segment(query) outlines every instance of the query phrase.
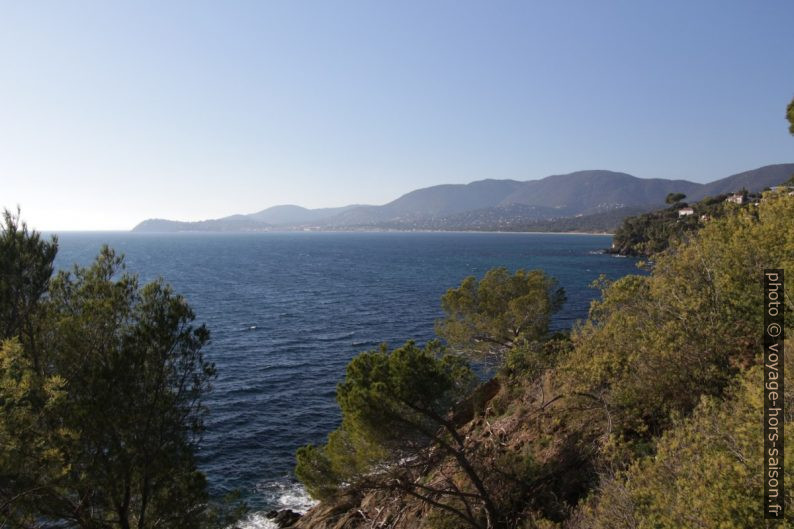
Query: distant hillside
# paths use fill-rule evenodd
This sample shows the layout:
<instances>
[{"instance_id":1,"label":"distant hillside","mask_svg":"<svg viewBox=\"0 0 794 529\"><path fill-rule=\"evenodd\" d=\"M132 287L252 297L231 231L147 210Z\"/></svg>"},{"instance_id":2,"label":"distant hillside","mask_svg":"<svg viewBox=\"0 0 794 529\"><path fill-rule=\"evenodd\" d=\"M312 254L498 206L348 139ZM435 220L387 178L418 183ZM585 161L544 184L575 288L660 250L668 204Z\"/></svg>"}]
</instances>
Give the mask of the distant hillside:
<instances>
[{"instance_id":1,"label":"distant hillside","mask_svg":"<svg viewBox=\"0 0 794 529\"><path fill-rule=\"evenodd\" d=\"M533 206L515 204L488 208L438 218L409 221L395 221L378 224L380 228L394 230L481 231L526 232L570 232L613 233L621 224L626 217L647 212L650 208L634 207L624 207L602 212L571 217L563 216L554 216L555 210Z\"/></svg>"},{"instance_id":2,"label":"distant hillside","mask_svg":"<svg viewBox=\"0 0 794 529\"><path fill-rule=\"evenodd\" d=\"M445 219L456 225L460 222L456 215L465 215L491 208L514 208L520 215L512 221L526 221L527 211L532 211L531 220L558 218L583 215L625 207L638 207L649 208L661 204L668 193L672 192L696 190L703 185L680 180L642 179L624 173L596 170L550 176L540 180L523 182L508 180L483 180L464 185L442 185L413 191L383 206L370 206L352 209L328 222L334 226L370 226L404 224L418 228L434 226L444 230Z\"/></svg>"},{"instance_id":3,"label":"distant hillside","mask_svg":"<svg viewBox=\"0 0 794 529\"><path fill-rule=\"evenodd\" d=\"M619 215L627 215L660 207L670 192L685 193L690 201L743 189L753 192L781 183L794 174L794 164L778 164L736 174L704 185L684 180L644 179L624 173L602 170L588 170L523 182L512 180L481 180L469 184L439 185L412 191L382 206L354 205L337 208L309 209L294 205L275 206L256 213L198 222L183 222L155 219L144 221L135 227L134 231L161 232L192 231L239 231L388 229L479 230L515 229L519 227L544 226L550 231L565 231L584 222L571 219L603 213L613 212L595 222L602 227L607 219L620 221Z\"/></svg>"},{"instance_id":4,"label":"distant hillside","mask_svg":"<svg viewBox=\"0 0 794 529\"><path fill-rule=\"evenodd\" d=\"M697 193L688 194L688 200L699 200L707 196L715 196L738 191L743 188L750 192L759 192L766 188L781 184L786 181L794 175L794 164L776 164L740 173L704 185Z\"/></svg>"},{"instance_id":5,"label":"distant hillside","mask_svg":"<svg viewBox=\"0 0 794 529\"><path fill-rule=\"evenodd\" d=\"M271 226L255 220L244 215L235 215L229 217L193 222L188 222L174 221L162 219L149 219L139 224L132 230L138 232L188 232L197 231L220 232L261 231L266 230Z\"/></svg>"},{"instance_id":6,"label":"distant hillside","mask_svg":"<svg viewBox=\"0 0 794 529\"><path fill-rule=\"evenodd\" d=\"M407 223L496 206L525 183L512 180L484 180L467 184L457 184L439 185L412 191L383 206L363 206L352 208L333 218L329 219L328 224L333 227L356 226L401 223Z\"/></svg>"},{"instance_id":7,"label":"distant hillside","mask_svg":"<svg viewBox=\"0 0 794 529\"><path fill-rule=\"evenodd\" d=\"M355 205L333 208L308 209L295 205L282 205L271 207L256 213L245 216L252 220L275 226L286 225L298 225L318 222L333 217L351 209L357 208L361 206Z\"/></svg>"},{"instance_id":8,"label":"distant hillside","mask_svg":"<svg viewBox=\"0 0 794 529\"><path fill-rule=\"evenodd\" d=\"M511 180L483 180L464 185L439 185L410 192L384 206L383 209L393 215L433 217L452 214L489 207L500 204L508 197L523 187L527 183Z\"/></svg>"},{"instance_id":9,"label":"distant hillside","mask_svg":"<svg viewBox=\"0 0 794 529\"><path fill-rule=\"evenodd\" d=\"M568 217L550 220L540 220L514 224L514 229L505 231L552 232L576 232L599 233L613 233L627 216L638 215L648 210L646 208L634 207L625 207L603 212L573 217Z\"/></svg>"},{"instance_id":10,"label":"distant hillside","mask_svg":"<svg viewBox=\"0 0 794 529\"><path fill-rule=\"evenodd\" d=\"M504 200L505 205L513 203L554 207L572 214L583 214L630 206L650 206L662 203L669 192L693 192L703 185L683 180L644 179L623 173L600 170L593 170L550 176L540 180L525 182L523 186Z\"/></svg>"}]
</instances>

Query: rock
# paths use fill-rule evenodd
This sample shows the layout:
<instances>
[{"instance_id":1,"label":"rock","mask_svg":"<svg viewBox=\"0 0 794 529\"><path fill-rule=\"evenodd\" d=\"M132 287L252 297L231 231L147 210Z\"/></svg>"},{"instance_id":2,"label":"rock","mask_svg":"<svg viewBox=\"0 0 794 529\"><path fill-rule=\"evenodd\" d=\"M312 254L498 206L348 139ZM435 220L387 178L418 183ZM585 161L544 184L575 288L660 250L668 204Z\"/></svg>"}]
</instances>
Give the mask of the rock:
<instances>
[{"instance_id":1,"label":"rock","mask_svg":"<svg viewBox=\"0 0 794 529\"><path fill-rule=\"evenodd\" d=\"M267 518L272 520L280 528L285 528L290 527L300 519L301 515L289 509L278 511L269 511L266 515Z\"/></svg>"}]
</instances>

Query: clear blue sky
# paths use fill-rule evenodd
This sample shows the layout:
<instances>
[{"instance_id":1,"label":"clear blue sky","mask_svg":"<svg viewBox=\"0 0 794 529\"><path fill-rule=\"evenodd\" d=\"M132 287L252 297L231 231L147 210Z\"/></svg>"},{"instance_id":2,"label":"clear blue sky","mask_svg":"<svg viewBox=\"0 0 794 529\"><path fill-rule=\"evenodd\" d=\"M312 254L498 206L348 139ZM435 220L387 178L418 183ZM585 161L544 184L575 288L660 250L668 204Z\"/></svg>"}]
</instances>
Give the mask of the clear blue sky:
<instances>
[{"instance_id":1,"label":"clear blue sky","mask_svg":"<svg viewBox=\"0 0 794 529\"><path fill-rule=\"evenodd\" d=\"M0 207L22 207L24 217L39 230L127 229L149 216L190 220L253 212L275 204L292 203L313 207L386 202L412 189L442 183L462 183L485 178L532 179L584 169L612 169L644 177L684 178L704 182L767 164L794 161L794 139L786 133L785 106L794 95L794 1L567 1L443 1L262 1L61 2L0 1Z\"/></svg>"}]
</instances>

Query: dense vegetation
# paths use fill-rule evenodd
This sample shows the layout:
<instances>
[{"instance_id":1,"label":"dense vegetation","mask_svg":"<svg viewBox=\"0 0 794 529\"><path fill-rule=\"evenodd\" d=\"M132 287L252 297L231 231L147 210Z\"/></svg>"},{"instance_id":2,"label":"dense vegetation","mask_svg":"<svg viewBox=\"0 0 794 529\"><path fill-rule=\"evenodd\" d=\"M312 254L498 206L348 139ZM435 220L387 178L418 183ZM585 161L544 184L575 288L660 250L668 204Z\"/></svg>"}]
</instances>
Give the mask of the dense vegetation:
<instances>
[{"instance_id":1,"label":"dense vegetation","mask_svg":"<svg viewBox=\"0 0 794 529\"><path fill-rule=\"evenodd\" d=\"M470 277L443 298L447 317L437 327L459 358L455 362L437 343L422 350L411 344L390 353L385 350L355 358L338 394L344 423L324 447L306 447L299 454L298 475L310 486L317 483L316 468L334 470L323 475L321 498L361 514L329 523L310 514L297 527L364 527L373 520L403 528L489 527L598 528L764 527L761 480L763 436L761 424L762 276L763 268L793 269L794 252L794 198L783 192L765 192L758 206L744 208L712 203L724 209L709 222L654 255L650 276L631 275L614 282L600 281L601 297L591 307L588 318L567 335L550 336L543 324L515 340L516 322L551 313L559 300L552 281L538 272L493 271L479 281ZM500 350L501 367L495 377L465 398L472 375L460 358L479 360L485 343ZM424 436L408 427L417 402L432 404L432 418L422 422ZM786 500L790 505L794 460L785 458ZM786 424L794 417L794 388L786 389ZM786 297L787 332L791 333L793 303ZM409 395L398 413L393 406L396 395ZM526 277L536 276L536 287L526 288ZM787 292L794 288L794 277L786 276ZM788 346L785 358L791 372L791 350ZM379 424L379 413L393 418ZM359 396L352 406L351 391ZM786 522L794 521L790 508Z\"/></svg>"},{"instance_id":2,"label":"dense vegetation","mask_svg":"<svg viewBox=\"0 0 794 529\"><path fill-rule=\"evenodd\" d=\"M596 213L565 216L561 216L560 212L550 208L543 208L518 204L476 210L437 218L388 222L380 223L372 228L400 230L404 229L452 231L472 231L531 232L576 232L599 233L612 232L620 226L625 217L646 212L651 208L646 206L620 207Z\"/></svg>"},{"instance_id":3,"label":"dense vegetation","mask_svg":"<svg viewBox=\"0 0 794 529\"><path fill-rule=\"evenodd\" d=\"M595 233L613 233L627 216L636 215L646 212L649 208L645 207L620 207L603 212L577 216L517 223L509 231L544 232L572 232Z\"/></svg>"},{"instance_id":4,"label":"dense vegetation","mask_svg":"<svg viewBox=\"0 0 794 529\"><path fill-rule=\"evenodd\" d=\"M6 211L0 233L0 527L19 528L59 527L100 528L199 528L227 523L209 501L205 477L197 470L194 454L206 411L202 403L216 372L213 365L204 359L201 350L210 338L205 326L193 326L194 315L183 298L159 281L140 286L136 277L125 273L123 259L104 247L92 265L52 275L58 240L46 240Z\"/></svg>"},{"instance_id":5,"label":"dense vegetation","mask_svg":"<svg viewBox=\"0 0 794 529\"><path fill-rule=\"evenodd\" d=\"M615 232L611 251L620 255L647 256L664 251L673 241L678 240L699 229L707 223L724 216L739 207L747 207L759 199L761 194L749 194L745 189L739 192L746 202L744 206L726 201L732 195L726 194L705 198L693 204L688 204L682 200L687 197L681 193L668 195L668 208L657 210L639 215L626 217ZM694 213L684 216L679 215L679 211L690 206Z\"/></svg>"}]
</instances>

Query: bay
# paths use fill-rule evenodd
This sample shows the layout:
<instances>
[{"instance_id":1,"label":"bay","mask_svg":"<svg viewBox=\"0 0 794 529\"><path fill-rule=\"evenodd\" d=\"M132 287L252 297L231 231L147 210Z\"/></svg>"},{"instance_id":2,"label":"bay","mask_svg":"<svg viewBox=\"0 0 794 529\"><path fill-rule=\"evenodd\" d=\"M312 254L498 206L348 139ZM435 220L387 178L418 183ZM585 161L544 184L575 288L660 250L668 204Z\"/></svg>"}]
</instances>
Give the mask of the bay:
<instances>
[{"instance_id":1,"label":"bay","mask_svg":"<svg viewBox=\"0 0 794 529\"><path fill-rule=\"evenodd\" d=\"M255 512L275 508L306 508L310 502L292 476L295 449L303 444L323 442L327 433L337 426L340 417L333 394L349 360L357 353L377 347L382 341L397 346L412 338L421 343L433 338L433 322L441 316L440 296L468 275L482 276L490 267L504 266L511 270L540 268L558 279L569 299L552 323L555 328L567 328L586 316L590 301L598 294L589 286L601 273L612 279L637 271L634 261L600 253L612 243L609 236L562 234L480 233L350 233L142 234L121 232L59 233L58 269L90 264L103 243L126 255L126 268L146 281L162 277L187 299L200 322L209 326L212 340L205 353L217 365L219 376L206 402L211 410L198 458L215 495L238 489Z\"/></svg>"}]
</instances>

